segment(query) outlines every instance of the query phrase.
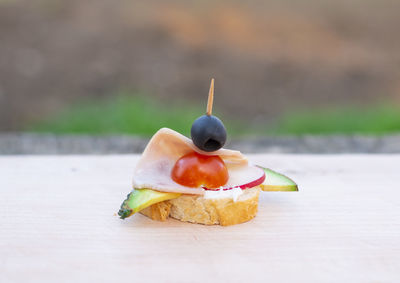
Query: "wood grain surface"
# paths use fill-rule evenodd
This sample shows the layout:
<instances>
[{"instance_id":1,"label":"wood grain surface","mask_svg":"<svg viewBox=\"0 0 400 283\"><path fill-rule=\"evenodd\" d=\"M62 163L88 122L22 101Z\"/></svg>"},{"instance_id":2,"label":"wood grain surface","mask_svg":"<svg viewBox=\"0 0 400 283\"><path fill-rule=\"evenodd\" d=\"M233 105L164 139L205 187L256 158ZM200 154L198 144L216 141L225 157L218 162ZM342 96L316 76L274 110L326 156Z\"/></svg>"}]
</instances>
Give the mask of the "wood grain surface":
<instances>
[{"instance_id":1,"label":"wood grain surface","mask_svg":"<svg viewBox=\"0 0 400 283\"><path fill-rule=\"evenodd\" d=\"M156 222L138 214L124 221L115 216L122 201L130 190L131 176L138 155L115 156L16 156L0 157L0 282L249 282L400 282L400 155L249 155L250 160L286 174L299 184L300 192L264 192L261 196L257 218L249 222L231 227L207 226L184 223L174 220Z\"/></svg>"}]
</instances>

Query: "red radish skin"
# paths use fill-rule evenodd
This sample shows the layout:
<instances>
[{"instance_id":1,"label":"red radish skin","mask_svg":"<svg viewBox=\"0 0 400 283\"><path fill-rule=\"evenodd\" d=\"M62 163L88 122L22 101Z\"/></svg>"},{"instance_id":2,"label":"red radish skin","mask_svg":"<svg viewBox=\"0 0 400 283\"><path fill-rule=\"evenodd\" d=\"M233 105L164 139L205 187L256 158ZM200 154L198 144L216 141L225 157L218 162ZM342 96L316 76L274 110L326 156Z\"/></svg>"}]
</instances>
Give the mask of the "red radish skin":
<instances>
[{"instance_id":1,"label":"red radish skin","mask_svg":"<svg viewBox=\"0 0 400 283\"><path fill-rule=\"evenodd\" d=\"M259 178L249 183L238 186L231 187L227 188L223 188L222 190L224 191L231 190L234 188L239 188L243 190L254 187L260 185L265 181L266 177L265 172L263 172L263 175ZM214 191L219 191L220 189L212 189L204 187L201 187L205 190Z\"/></svg>"}]
</instances>

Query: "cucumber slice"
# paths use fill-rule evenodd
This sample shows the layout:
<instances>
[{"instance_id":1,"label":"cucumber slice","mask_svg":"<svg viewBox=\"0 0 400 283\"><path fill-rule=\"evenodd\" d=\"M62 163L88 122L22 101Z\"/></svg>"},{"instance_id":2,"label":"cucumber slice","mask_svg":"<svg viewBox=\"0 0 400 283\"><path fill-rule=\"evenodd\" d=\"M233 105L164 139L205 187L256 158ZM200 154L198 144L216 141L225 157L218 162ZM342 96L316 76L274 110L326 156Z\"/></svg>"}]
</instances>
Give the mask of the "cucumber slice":
<instances>
[{"instance_id":1,"label":"cucumber slice","mask_svg":"<svg viewBox=\"0 0 400 283\"><path fill-rule=\"evenodd\" d=\"M170 193L160 192L149 189L134 189L131 193L127 195L127 199L123 202L118 213L118 214L122 220L141 210L156 203L167 200L176 198L180 196L180 193Z\"/></svg>"},{"instance_id":2,"label":"cucumber slice","mask_svg":"<svg viewBox=\"0 0 400 283\"><path fill-rule=\"evenodd\" d=\"M261 167L263 166L257 166L262 169L263 169L266 175L266 178L264 182L260 186L263 191L298 191L298 187L296 183L288 177L284 175L267 168Z\"/></svg>"}]
</instances>

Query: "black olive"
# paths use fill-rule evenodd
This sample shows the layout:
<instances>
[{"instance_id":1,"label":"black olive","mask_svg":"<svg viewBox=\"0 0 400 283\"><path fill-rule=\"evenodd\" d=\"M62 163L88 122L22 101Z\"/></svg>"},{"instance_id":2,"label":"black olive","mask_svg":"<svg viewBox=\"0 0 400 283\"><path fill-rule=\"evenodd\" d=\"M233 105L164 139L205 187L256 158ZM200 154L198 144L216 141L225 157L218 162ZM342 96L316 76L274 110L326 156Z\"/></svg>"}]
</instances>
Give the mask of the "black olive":
<instances>
[{"instance_id":1,"label":"black olive","mask_svg":"<svg viewBox=\"0 0 400 283\"><path fill-rule=\"evenodd\" d=\"M203 115L195 120L192 126L191 131L191 137L194 144L200 149L204 151L209 152L215 151L223 147L226 141L227 133L224 125L220 119L215 116L211 115Z\"/></svg>"}]
</instances>

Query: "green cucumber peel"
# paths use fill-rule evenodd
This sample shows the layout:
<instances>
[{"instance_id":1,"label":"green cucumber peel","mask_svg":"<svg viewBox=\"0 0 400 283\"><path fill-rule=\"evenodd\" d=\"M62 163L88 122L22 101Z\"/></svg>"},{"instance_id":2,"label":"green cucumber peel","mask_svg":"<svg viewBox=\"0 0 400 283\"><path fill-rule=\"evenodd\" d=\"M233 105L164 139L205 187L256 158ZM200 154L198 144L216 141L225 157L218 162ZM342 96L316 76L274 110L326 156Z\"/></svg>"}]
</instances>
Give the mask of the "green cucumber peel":
<instances>
[{"instance_id":1,"label":"green cucumber peel","mask_svg":"<svg viewBox=\"0 0 400 283\"><path fill-rule=\"evenodd\" d=\"M118 214L122 220L141 210L156 203L171 199L177 198L182 194L178 193L169 193L161 192L149 189L135 189L130 193L128 194L126 199L122 203L118 213Z\"/></svg>"},{"instance_id":2,"label":"green cucumber peel","mask_svg":"<svg viewBox=\"0 0 400 283\"><path fill-rule=\"evenodd\" d=\"M261 187L263 191L298 191L298 187L297 185L293 180L286 176L282 174L272 170L268 168L265 168L261 166L257 166L260 168L264 170L266 177L265 181L259 186Z\"/></svg>"}]
</instances>

